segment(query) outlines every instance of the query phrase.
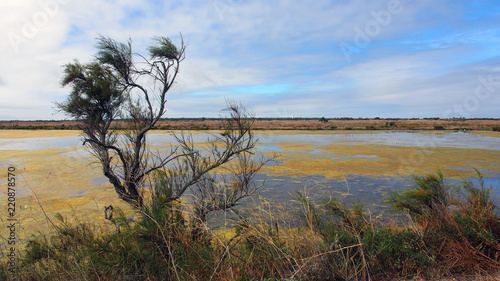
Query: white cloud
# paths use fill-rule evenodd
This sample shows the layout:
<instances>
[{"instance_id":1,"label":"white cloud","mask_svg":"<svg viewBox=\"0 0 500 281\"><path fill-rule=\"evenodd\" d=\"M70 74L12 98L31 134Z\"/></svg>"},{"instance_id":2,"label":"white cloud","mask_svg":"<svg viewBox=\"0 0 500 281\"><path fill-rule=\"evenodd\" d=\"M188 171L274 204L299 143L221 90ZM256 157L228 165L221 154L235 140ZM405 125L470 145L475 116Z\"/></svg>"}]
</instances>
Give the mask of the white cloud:
<instances>
[{"instance_id":1,"label":"white cloud","mask_svg":"<svg viewBox=\"0 0 500 281\"><path fill-rule=\"evenodd\" d=\"M122 41L132 38L135 51L143 55L153 36L168 36L178 43L180 31L188 45L186 60L182 64L178 82L172 90L170 114L177 116L198 116L207 110L216 115L225 97L238 99L251 105L261 115L289 114L301 115L358 115L371 106L370 114L376 113L378 106L383 113L389 105L394 114L419 113L438 114L451 104L463 102L475 88L478 75L498 74L499 69L494 63L499 54L496 48L499 22L489 17L487 23L481 22L481 14L474 14L475 21L470 23L464 20L465 9L459 3L451 1L416 1L400 0L401 13L392 14L388 24L381 24L379 32L347 62L338 45L342 42L355 44L356 28L364 30L388 4L397 0L316 1L312 2L215 0L211 1L157 1L137 2L132 0L120 1L19 0L0 2L0 20L3 36L1 41L0 96L3 101L0 119L45 119L62 118L62 115L53 115L53 101L62 101L70 91L60 87L61 66L76 58L83 62L91 61L94 51L94 38L100 34ZM295 88L273 96L257 96L232 92L230 87L263 84L295 84ZM481 111L473 114L494 115L500 102L497 94L481 105ZM207 95L192 95L204 91Z\"/></svg>"}]
</instances>

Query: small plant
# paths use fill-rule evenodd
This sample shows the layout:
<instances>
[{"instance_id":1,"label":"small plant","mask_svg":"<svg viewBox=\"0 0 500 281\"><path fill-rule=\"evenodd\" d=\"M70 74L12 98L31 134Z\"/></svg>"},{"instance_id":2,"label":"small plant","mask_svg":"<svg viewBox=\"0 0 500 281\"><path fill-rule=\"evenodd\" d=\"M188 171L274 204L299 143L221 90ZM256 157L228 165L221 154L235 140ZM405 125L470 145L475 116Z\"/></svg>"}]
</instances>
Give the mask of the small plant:
<instances>
[{"instance_id":1,"label":"small plant","mask_svg":"<svg viewBox=\"0 0 500 281\"><path fill-rule=\"evenodd\" d=\"M445 214L447 214L448 207L450 206L453 195L451 192L451 188L444 183L443 173L439 172L435 175L430 175L423 177L414 176L413 179L416 184L416 188L404 190L403 192L393 192L388 196L387 201L389 203L397 210L403 211L407 213L416 221L428 221L429 219L440 218Z\"/></svg>"},{"instance_id":2,"label":"small plant","mask_svg":"<svg viewBox=\"0 0 500 281\"><path fill-rule=\"evenodd\" d=\"M440 125L434 125L434 130L445 130L444 126Z\"/></svg>"}]
</instances>

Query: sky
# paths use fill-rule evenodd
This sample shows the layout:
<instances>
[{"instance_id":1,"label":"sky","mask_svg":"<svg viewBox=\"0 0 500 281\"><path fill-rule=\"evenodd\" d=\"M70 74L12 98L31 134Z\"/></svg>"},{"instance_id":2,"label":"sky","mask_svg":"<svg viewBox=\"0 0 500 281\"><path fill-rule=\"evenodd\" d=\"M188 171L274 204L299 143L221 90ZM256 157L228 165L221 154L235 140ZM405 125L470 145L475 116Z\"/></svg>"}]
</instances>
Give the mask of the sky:
<instances>
[{"instance_id":1,"label":"sky","mask_svg":"<svg viewBox=\"0 0 500 281\"><path fill-rule=\"evenodd\" d=\"M69 118L55 109L54 102L63 102L70 93L70 88L61 86L64 65L77 59L83 63L91 62L96 52L95 39L99 34L123 42L131 38L134 52L145 55L155 36L170 37L175 44L180 45L180 33L187 44L186 59L181 63L178 81L168 94L166 118L197 117L220 117L227 99L239 101L258 117L287 117L418 118L433 117L500 118L500 3L496 0L351 0L286 1L282 0L187 0L183 1L157 0L136 1L76 0L2 0L0 4L0 120L58 120Z\"/></svg>"}]
</instances>

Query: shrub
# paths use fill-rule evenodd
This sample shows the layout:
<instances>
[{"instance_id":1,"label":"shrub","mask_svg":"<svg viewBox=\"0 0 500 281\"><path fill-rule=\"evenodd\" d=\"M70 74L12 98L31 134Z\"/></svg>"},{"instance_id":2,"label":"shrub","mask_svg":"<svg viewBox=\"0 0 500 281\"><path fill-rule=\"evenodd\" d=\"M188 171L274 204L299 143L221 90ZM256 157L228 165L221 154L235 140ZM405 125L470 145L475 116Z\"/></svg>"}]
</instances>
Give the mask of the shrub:
<instances>
[{"instance_id":1,"label":"shrub","mask_svg":"<svg viewBox=\"0 0 500 281\"><path fill-rule=\"evenodd\" d=\"M406 213L412 218L423 235L423 241L433 252L434 256L443 261L442 266L451 272L462 273L474 270L491 270L500 266L500 222L498 217L494 212L495 206L492 200L490 192L491 188L485 188L481 173L476 170L479 178L479 186L475 186L470 180L464 180L461 185L455 186L445 183L441 172L436 175L429 175L425 177L415 177L416 187L398 193L394 192L389 196L388 201L393 207Z\"/></svg>"},{"instance_id":2,"label":"shrub","mask_svg":"<svg viewBox=\"0 0 500 281\"><path fill-rule=\"evenodd\" d=\"M245 217L239 213L233 227L222 236L205 225L201 228L193 222L195 211L186 211L186 206L171 198L171 190L159 178L156 192L147 203L137 224L130 224L119 209L112 222L120 227L108 230L78 221L71 223L58 214L59 224L56 228L57 235L49 237L41 236L29 240L18 268L19 280L371 280L389 280L419 276L432 278L452 273L484 272L500 268L500 223L491 195L491 188L485 187L481 174L478 170L478 183L464 179L460 185L449 184L442 173L414 177L415 187L393 193L387 198L392 207L408 215L412 221L409 225L383 224L364 210L359 202L348 206L341 200L333 198L317 203L301 192L295 196L301 207L299 219L290 212L280 212L273 208L255 210ZM1 279L10 280L5 272L0 272ZM201 231L193 236L193 228Z\"/></svg>"},{"instance_id":3,"label":"shrub","mask_svg":"<svg viewBox=\"0 0 500 281\"><path fill-rule=\"evenodd\" d=\"M434 130L445 130L444 126L440 125L434 125Z\"/></svg>"}]
</instances>

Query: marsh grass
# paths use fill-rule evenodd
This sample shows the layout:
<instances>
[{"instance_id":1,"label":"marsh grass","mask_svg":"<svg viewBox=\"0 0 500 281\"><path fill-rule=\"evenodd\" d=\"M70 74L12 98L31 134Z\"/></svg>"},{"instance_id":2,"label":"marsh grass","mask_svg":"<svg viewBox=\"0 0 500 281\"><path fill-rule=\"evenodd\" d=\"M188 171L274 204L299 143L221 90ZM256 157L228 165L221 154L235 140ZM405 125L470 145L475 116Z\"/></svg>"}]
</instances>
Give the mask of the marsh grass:
<instances>
[{"instance_id":1,"label":"marsh grass","mask_svg":"<svg viewBox=\"0 0 500 281\"><path fill-rule=\"evenodd\" d=\"M7 274L4 261L0 275L3 280L389 280L420 277L433 279L456 274L485 274L499 270L500 264L500 222L491 197L491 188L484 187L481 175L478 171L479 182L475 183L466 179L459 185L447 184L442 173L413 178L416 186L390 195L387 200L394 208L407 215L410 221L406 224L388 222L365 211L360 203L347 204L340 198L332 197L326 200L314 200L306 190L295 195L301 209L282 208L264 200L259 206L244 213L234 211L230 227L225 229L214 229L204 224L195 240L192 234L194 213L179 202L151 201L146 208L138 211L140 219L132 224L121 211L117 209L114 217L107 226L98 226L76 220L71 222L58 214L54 227L57 234L50 236L41 235L27 241L15 276Z\"/></svg>"},{"instance_id":2,"label":"marsh grass","mask_svg":"<svg viewBox=\"0 0 500 281\"><path fill-rule=\"evenodd\" d=\"M286 118L258 118L254 125L254 130L362 130L379 130L383 129L398 130L433 130L437 127L447 130L476 130L499 131L500 125L500 119L379 119L357 119L349 118L327 119L305 118L298 118L294 119ZM221 129L220 120L216 119L196 118L191 119L170 119L160 120L154 129L169 130L216 130ZM78 130L77 121L0 121L0 129L9 130L66 130ZM123 121L117 121L113 128L118 129L124 129Z\"/></svg>"}]
</instances>

